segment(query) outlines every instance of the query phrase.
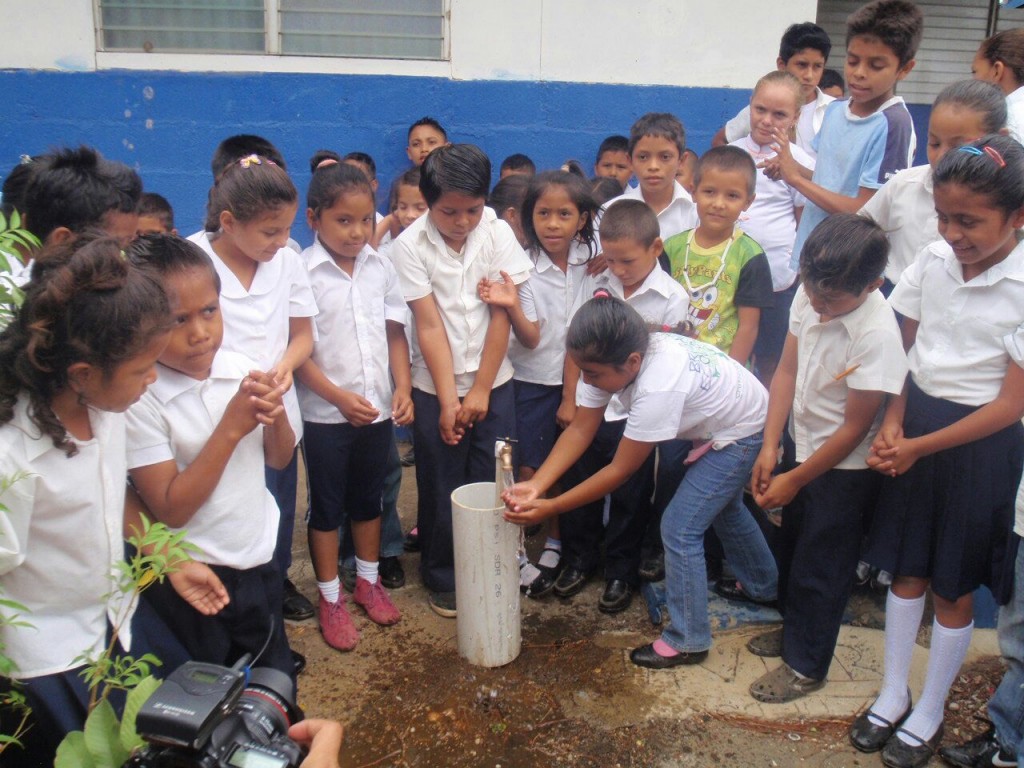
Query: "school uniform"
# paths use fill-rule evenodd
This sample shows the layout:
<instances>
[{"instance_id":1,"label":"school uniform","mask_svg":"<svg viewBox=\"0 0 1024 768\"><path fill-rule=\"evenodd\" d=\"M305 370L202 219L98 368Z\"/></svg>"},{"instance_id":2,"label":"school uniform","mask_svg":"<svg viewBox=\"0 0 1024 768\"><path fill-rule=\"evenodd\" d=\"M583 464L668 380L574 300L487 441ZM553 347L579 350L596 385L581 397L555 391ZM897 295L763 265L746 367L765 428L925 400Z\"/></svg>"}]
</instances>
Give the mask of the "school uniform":
<instances>
[{"instance_id":1,"label":"school uniform","mask_svg":"<svg viewBox=\"0 0 1024 768\"><path fill-rule=\"evenodd\" d=\"M817 87L815 100L804 104L801 108L795 129L796 141L796 146L812 158L812 163L817 154L814 145L814 140L822 125L826 109L835 99ZM725 130L726 140L731 144L749 135L751 129L750 108L749 103L733 118L726 123Z\"/></svg>"},{"instance_id":2,"label":"school uniform","mask_svg":"<svg viewBox=\"0 0 1024 768\"><path fill-rule=\"evenodd\" d=\"M903 271L912 264L918 253L927 245L941 239L938 231L933 192L932 169L928 164L905 169L897 173L860 209L859 214L873 219L885 232L890 244L890 251L885 273L886 280L895 285Z\"/></svg>"},{"instance_id":3,"label":"school uniform","mask_svg":"<svg viewBox=\"0 0 1024 768\"><path fill-rule=\"evenodd\" d=\"M880 408L867 434L847 456L801 489L784 511L777 543L780 607L784 615L783 660L798 672L813 679L826 678L852 585L864 530L877 498L881 475L865 466L869 450L880 425L884 409ZM790 331L797 339L798 360L784 471L795 468L812 457L844 421L850 390L882 392L897 396L902 390L908 368L895 315L879 291L872 292L861 306L847 314L822 323L801 285L793 303Z\"/></svg>"},{"instance_id":4,"label":"school uniform","mask_svg":"<svg viewBox=\"0 0 1024 768\"><path fill-rule=\"evenodd\" d=\"M907 473L885 481L865 561L898 575L930 578L933 593L952 601L985 584L1001 604L1007 600L1012 582L1013 555L1009 545L1014 513L1014 500L1024 463L1024 430L1019 421L990 436L919 459ZM908 438L932 432L960 420L997 397L1010 365L1024 366L1024 246L1018 245L1004 260L967 282L950 246L942 241L928 245L902 276L889 301L897 312L919 323L916 340L908 355L911 378L903 430Z\"/></svg>"},{"instance_id":5,"label":"school uniform","mask_svg":"<svg viewBox=\"0 0 1024 768\"><path fill-rule=\"evenodd\" d=\"M447 245L428 213L403 230L390 250L407 303L433 296L442 320L452 358L456 392L461 399L471 389L481 362L491 309L476 295L479 279L501 280L500 271L508 273L517 286L527 279L532 265L509 226L486 207L479 224L471 231L461 252L455 253ZM509 435L515 427L514 393L511 384L513 367L505 355L491 389L487 416L469 428L457 446L444 445L438 429L440 410L437 391L419 345L418 334L414 333L412 348L413 401L416 412L414 432L419 509L418 524L421 549L421 573L425 586L433 592L454 592L454 572L450 493L463 484L494 479L494 442Z\"/></svg>"},{"instance_id":6,"label":"school uniform","mask_svg":"<svg viewBox=\"0 0 1024 768\"><path fill-rule=\"evenodd\" d=\"M278 363L288 346L290 318L313 318L318 312L309 284L308 274L297 252L289 247L280 249L271 261L259 264L251 285L246 289L213 249L209 233L201 232L189 237L210 255L221 281L220 306L224 322L223 350L237 352L251 359L260 370L268 371ZM296 501L297 469L297 454L293 454L291 463L282 470L265 467L265 480L280 509L280 525L274 559L283 579L286 579L291 563L291 549ZM282 398L298 444L302 437L302 422L294 386Z\"/></svg>"},{"instance_id":7,"label":"school uniform","mask_svg":"<svg viewBox=\"0 0 1024 768\"><path fill-rule=\"evenodd\" d=\"M664 240L680 232L696 227L698 223L696 207L690 195L677 181L673 181L673 194L670 203L661 211L656 214L658 219L660 230L660 237ZM640 184L635 187L627 188L621 196L612 199L602 207L601 212L620 200L638 200L645 202ZM600 245L600 216L595 222L595 235Z\"/></svg>"},{"instance_id":8,"label":"school uniform","mask_svg":"<svg viewBox=\"0 0 1024 768\"><path fill-rule=\"evenodd\" d=\"M541 248L532 252L535 266L530 278L519 286L521 305L526 318L539 324L540 341L534 349L524 347L513 332L509 346L509 359L513 366L517 424L516 428L518 464L538 469L550 452L558 433L555 417L561 403L565 357L565 342L569 321L587 286L587 262L591 255L589 247L575 241L569 249L567 269L563 273Z\"/></svg>"},{"instance_id":9,"label":"school uniform","mask_svg":"<svg viewBox=\"0 0 1024 768\"><path fill-rule=\"evenodd\" d=\"M1007 116L1007 127L1011 137L1020 142L1024 142L1024 86L1018 88L1006 96Z\"/></svg>"},{"instance_id":10,"label":"school uniform","mask_svg":"<svg viewBox=\"0 0 1024 768\"><path fill-rule=\"evenodd\" d=\"M313 295L320 310L315 320L317 333L311 360L332 383L344 390L354 392L368 400L380 413L371 425L352 426L337 407L300 383L296 386L305 425L305 454L310 490L310 527L319 531L336 529L347 519L361 522L381 517L382 496L393 440L391 415L392 397L386 322L406 323L408 312L393 265L367 245L357 256L351 276L341 269L318 240L302 254L308 266Z\"/></svg>"},{"instance_id":11,"label":"school uniform","mask_svg":"<svg viewBox=\"0 0 1024 768\"><path fill-rule=\"evenodd\" d=\"M282 582L273 561L280 512L266 485L252 482L264 464L263 428L258 426L238 442L213 492L182 528L188 532L188 540L199 548L201 560L211 566L227 587L231 603L215 616L203 616L164 584L151 587L144 595L196 659L230 666L245 652L257 655L266 640L268 644L257 664L272 667L294 676L294 668L281 616ZM197 459L254 363L242 355L221 349L215 356L209 378L200 381L161 365L157 380L128 412L128 469L174 461L181 471Z\"/></svg>"}]
</instances>

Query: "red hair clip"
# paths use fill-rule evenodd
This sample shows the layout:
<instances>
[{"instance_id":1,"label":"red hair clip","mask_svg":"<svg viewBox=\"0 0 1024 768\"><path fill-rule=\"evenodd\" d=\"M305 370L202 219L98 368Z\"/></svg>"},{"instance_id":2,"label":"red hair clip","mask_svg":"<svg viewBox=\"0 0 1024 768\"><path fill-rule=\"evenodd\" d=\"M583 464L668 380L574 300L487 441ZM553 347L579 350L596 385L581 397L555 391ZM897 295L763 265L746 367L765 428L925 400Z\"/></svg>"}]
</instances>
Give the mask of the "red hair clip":
<instances>
[{"instance_id":1,"label":"red hair clip","mask_svg":"<svg viewBox=\"0 0 1024 768\"><path fill-rule=\"evenodd\" d=\"M604 288L596 288L591 296L595 299L609 299L613 297L608 290Z\"/></svg>"},{"instance_id":2,"label":"red hair clip","mask_svg":"<svg viewBox=\"0 0 1024 768\"><path fill-rule=\"evenodd\" d=\"M982 148L985 154L986 154L998 164L1000 168L1006 168L1006 162L1000 153L994 147L987 145Z\"/></svg>"}]
</instances>

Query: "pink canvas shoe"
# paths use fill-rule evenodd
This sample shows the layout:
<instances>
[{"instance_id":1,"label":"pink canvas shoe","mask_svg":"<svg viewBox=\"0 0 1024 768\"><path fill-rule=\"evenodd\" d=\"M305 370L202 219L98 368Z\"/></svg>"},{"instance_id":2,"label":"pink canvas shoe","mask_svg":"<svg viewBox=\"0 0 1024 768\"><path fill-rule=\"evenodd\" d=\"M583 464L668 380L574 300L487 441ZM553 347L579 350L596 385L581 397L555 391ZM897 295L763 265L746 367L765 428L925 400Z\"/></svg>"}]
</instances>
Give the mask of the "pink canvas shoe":
<instances>
[{"instance_id":1,"label":"pink canvas shoe","mask_svg":"<svg viewBox=\"0 0 1024 768\"><path fill-rule=\"evenodd\" d=\"M371 585L366 579L358 578L353 596L354 601L364 609L371 620L380 625L392 625L398 622L401 616L399 611L393 604L387 591L379 581Z\"/></svg>"},{"instance_id":2,"label":"pink canvas shoe","mask_svg":"<svg viewBox=\"0 0 1024 768\"><path fill-rule=\"evenodd\" d=\"M345 605L346 599L343 594L339 593L338 602L330 603L321 595L319 599L319 621L321 631L328 645L342 651L349 651L355 648L359 639L359 634Z\"/></svg>"}]
</instances>

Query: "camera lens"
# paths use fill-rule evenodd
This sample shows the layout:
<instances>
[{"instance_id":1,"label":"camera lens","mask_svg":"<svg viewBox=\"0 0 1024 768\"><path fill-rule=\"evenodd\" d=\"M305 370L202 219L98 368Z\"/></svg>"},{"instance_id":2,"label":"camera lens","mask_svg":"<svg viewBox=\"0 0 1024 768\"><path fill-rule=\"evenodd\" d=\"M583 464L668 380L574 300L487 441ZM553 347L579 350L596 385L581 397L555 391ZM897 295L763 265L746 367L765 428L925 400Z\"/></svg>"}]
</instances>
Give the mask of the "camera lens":
<instances>
[{"instance_id":1,"label":"camera lens","mask_svg":"<svg viewBox=\"0 0 1024 768\"><path fill-rule=\"evenodd\" d=\"M250 680L234 708L235 712L241 714L252 737L261 743L265 744L286 735L290 725L301 719L302 715L294 703L294 686L290 678L284 673L278 670L269 668L256 668L251 671Z\"/></svg>"}]
</instances>

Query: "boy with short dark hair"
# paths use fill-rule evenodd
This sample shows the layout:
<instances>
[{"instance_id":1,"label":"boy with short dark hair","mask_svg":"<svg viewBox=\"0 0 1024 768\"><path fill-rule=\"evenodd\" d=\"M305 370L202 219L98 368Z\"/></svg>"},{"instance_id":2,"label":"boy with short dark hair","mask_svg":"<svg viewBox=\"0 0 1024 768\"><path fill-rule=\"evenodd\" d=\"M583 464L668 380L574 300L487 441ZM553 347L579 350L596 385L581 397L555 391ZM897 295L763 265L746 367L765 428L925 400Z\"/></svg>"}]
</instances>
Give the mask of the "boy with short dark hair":
<instances>
[{"instance_id":1,"label":"boy with short dark hair","mask_svg":"<svg viewBox=\"0 0 1024 768\"><path fill-rule=\"evenodd\" d=\"M139 218L137 228L138 235L155 234L178 234L174 225L174 218L172 206L163 196L152 192L147 192L142 195L137 209Z\"/></svg>"},{"instance_id":2,"label":"boy with short dark hair","mask_svg":"<svg viewBox=\"0 0 1024 768\"><path fill-rule=\"evenodd\" d=\"M668 239L665 243L673 277L683 285L689 297L689 318L698 339L717 347L741 363L746 363L752 353L757 337L761 308L773 306L774 296L769 264L761 246L737 227L738 219L754 200L757 171L752 157L738 146L713 147L699 160L694 180L696 206L700 222L698 226Z\"/></svg>"},{"instance_id":3,"label":"boy with short dark hair","mask_svg":"<svg viewBox=\"0 0 1024 768\"><path fill-rule=\"evenodd\" d=\"M616 179L622 188L626 188L632 175L632 171L629 153L629 138L621 135L612 135L607 137L601 142L595 159L594 172L595 177L607 177Z\"/></svg>"},{"instance_id":4,"label":"boy with short dark hair","mask_svg":"<svg viewBox=\"0 0 1024 768\"><path fill-rule=\"evenodd\" d=\"M479 280L501 281L504 272L517 286L526 280L532 265L509 226L485 206L491 178L491 162L480 149L470 144L447 145L431 152L423 164L419 187L430 210L410 225L393 242L391 256L416 324L412 342L412 397L417 417L414 426L421 573L432 610L444 617L455 617L456 607L450 494L460 485L494 478L494 441L511 433L515 424L512 368L507 356L511 320L505 308L487 304L476 295Z\"/></svg>"},{"instance_id":5,"label":"boy with short dark hair","mask_svg":"<svg viewBox=\"0 0 1024 768\"><path fill-rule=\"evenodd\" d=\"M803 89L804 102L795 130L796 144L814 157L813 140L819 131L823 121L826 108L834 99L818 86L831 50L831 40L823 28L811 22L792 24L783 34L776 63L777 69L789 72L799 80ZM714 147L737 141L750 133L750 108L748 104L716 134L712 141Z\"/></svg>"},{"instance_id":6,"label":"boy with short dark hair","mask_svg":"<svg viewBox=\"0 0 1024 768\"><path fill-rule=\"evenodd\" d=\"M415 166L420 167L426 158L435 148L449 144L447 132L435 118L424 116L412 124L408 129L406 153L410 160Z\"/></svg>"},{"instance_id":7,"label":"boy with short dark hair","mask_svg":"<svg viewBox=\"0 0 1024 768\"><path fill-rule=\"evenodd\" d=\"M499 178L502 179L509 175L519 174L531 177L535 175L536 169L534 162L526 155L521 153L516 153L507 157L502 161L499 172Z\"/></svg>"},{"instance_id":8,"label":"boy with short dark hair","mask_svg":"<svg viewBox=\"0 0 1024 768\"><path fill-rule=\"evenodd\" d=\"M831 213L844 212L855 213L898 171L909 167L916 146L912 120L902 98L895 96L896 85L908 75L915 65L915 57L923 32L923 15L915 4L906 0L875 0L851 14L847 21L847 52L845 72L850 98L830 104L816 142L819 158L812 175L792 157L787 136L776 136L779 157L768 162L777 163L780 177L807 199L794 243L792 265L796 268L799 254L810 232Z\"/></svg>"}]
</instances>

